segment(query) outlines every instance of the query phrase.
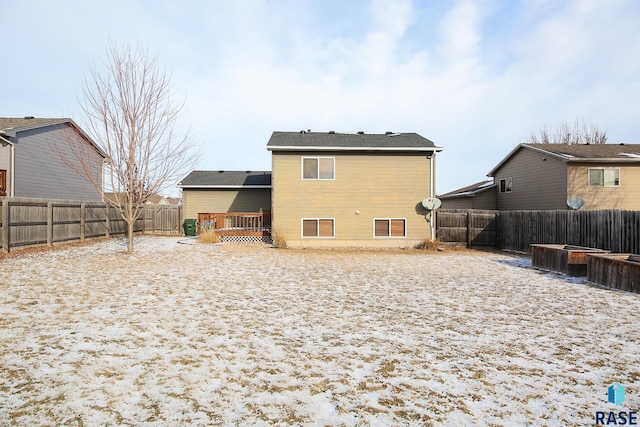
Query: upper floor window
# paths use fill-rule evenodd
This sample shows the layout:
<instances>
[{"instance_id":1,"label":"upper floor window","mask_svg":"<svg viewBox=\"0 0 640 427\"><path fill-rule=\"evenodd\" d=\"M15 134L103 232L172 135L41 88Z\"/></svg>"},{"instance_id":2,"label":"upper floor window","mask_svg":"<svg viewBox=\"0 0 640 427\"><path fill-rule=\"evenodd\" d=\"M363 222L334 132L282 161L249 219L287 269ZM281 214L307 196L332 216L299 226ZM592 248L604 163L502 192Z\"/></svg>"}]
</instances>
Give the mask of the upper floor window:
<instances>
[{"instance_id":1,"label":"upper floor window","mask_svg":"<svg viewBox=\"0 0 640 427\"><path fill-rule=\"evenodd\" d=\"M500 179L499 184L499 189L500 193L512 192L512 179L511 177L503 179Z\"/></svg>"},{"instance_id":2,"label":"upper floor window","mask_svg":"<svg viewBox=\"0 0 640 427\"><path fill-rule=\"evenodd\" d=\"M331 180L335 179L335 158L331 157L302 157L302 173L303 179L316 180Z\"/></svg>"},{"instance_id":3,"label":"upper floor window","mask_svg":"<svg viewBox=\"0 0 640 427\"><path fill-rule=\"evenodd\" d=\"M603 187L616 187L620 185L620 172L619 168L590 168L588 172L589 176L589 186Z\"/></svg>"}]
</instances>

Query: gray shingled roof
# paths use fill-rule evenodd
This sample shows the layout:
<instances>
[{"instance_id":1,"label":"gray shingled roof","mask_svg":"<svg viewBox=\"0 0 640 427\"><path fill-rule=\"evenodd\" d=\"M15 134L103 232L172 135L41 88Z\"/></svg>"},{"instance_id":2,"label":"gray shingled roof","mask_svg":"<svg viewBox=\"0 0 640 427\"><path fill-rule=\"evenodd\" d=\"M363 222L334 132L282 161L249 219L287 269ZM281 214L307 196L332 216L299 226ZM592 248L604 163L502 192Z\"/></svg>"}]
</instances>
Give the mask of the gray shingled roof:
<instances>
[{"instance_id":1,"label":"gray shingled roof","mask_svg":"<svg viewBox=\"0 0 640 427\"><path fill-rule=\"evenodd\" d=\"M267 188L271 186L271 171L211 171L195 170L185 177L178 186L184 188L205 188L209 187L218 188L257 187L263 187Z\"/></svg>"},{"instance_id":2,"label":"gray shingled roof","mask_svg":"<svg viewBox=\"0 0 640 427\"><path fill-rule=\"evenodd\" d=\"M619 158L630 158L629 154L640 156L640 144L594 144L590 145L582 144L522 144L529 147L539 149L563 156L584 159L593 159L606 158L610 159Z\"/></svg>"},{"instance_id":3,"label":"gray shingled roof","mask_svg":"<svg viewBox=\"0 0 640 427\"><path fill-rule=\"evenodd\" d=\"M318 132L301 131L297 132L283 132L277 131L272 134L266 148L271 151L306 150L329 150L333 149L340 150L395 150L428 151L442 151L433 142L415 133L395 133L389 132L385 134Z\"/></svg>"},{"instance_id":4,"label":"gray shingled roof","mask_svg":"<svg viewBox=\"0 0 640 427\"><path fill-rule=\"evenodd\" d=\"M444 194L438 195L439 198L450 198L464 196L472 196L476 194L490 189L496 187L492 180L485 180L465 187L448 192Z\"/></svg>"},{"instance_id":5,"label":"gray shingled roof","mask_svg":"<svg viewBox=\"0 0 640 427\"><path fill-rule=\"evenodd\" d=\"M69 122L72 119L64 118L30 118L24 117L22 118L0 118L0 130L7 130L20 131L20 130L33 128Z\"/></svg>"}]
</instances>

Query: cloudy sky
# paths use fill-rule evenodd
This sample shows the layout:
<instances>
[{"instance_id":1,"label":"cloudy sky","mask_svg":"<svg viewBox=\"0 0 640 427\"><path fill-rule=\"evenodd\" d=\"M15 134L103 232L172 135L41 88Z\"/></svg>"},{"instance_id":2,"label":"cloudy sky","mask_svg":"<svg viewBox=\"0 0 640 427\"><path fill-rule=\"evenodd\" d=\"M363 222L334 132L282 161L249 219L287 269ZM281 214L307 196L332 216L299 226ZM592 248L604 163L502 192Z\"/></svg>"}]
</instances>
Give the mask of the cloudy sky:
<instances>
[{"instance_id":1,"label":"cloudy sky","mask_svg":"<svg viewBox=\"0 0 640 427\"><path fill-rule=\"evenodd\" d=\"M93 66L104 64L108 44L143 44L170 74L177 100L186 102L179 127L190 127L203 151L197 169L270 170L270 156L265 147L272 131L321 131L382 133L386 131L419 133L445 149L437 159L437 190L440 194L481 180L506 154L540 128L578 120L606 129L611 143L640 143L640 2L633 0L463 0L459 1L415 0L239 0L233 1L91 0L0 0L2 65L0 117L79 117L83 78Z\"/></svg>"}]
</instances>

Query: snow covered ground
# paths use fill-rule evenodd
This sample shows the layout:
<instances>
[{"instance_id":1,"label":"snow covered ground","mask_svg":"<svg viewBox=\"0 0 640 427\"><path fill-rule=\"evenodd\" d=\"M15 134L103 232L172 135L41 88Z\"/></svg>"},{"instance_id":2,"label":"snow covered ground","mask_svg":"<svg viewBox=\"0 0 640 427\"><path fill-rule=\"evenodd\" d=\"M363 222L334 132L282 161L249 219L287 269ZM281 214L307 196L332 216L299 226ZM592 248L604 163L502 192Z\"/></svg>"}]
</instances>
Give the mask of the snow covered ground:
<instances>
[{"instance_id":1,"label":"snow covered ground","mask_svg":"<svg viewBox=\"0 0 640 427\"><path fill-rule=\"evenodd\" d=\"M176 238L140 237L133 254L126 254L123 241L111 240L57 250L24 254L0 260L0 425L308 425L313 426L336 425L594 425L596 411L640 410L640 295L601 289L587 282L531 269L529 259L504 253L469 251L424 252L414 251L382 252L277 250L265 245L184 245ZM617 407L607 402L607 386L617 381L626 387L626 403Z\"/></svg>"}]
</instances>

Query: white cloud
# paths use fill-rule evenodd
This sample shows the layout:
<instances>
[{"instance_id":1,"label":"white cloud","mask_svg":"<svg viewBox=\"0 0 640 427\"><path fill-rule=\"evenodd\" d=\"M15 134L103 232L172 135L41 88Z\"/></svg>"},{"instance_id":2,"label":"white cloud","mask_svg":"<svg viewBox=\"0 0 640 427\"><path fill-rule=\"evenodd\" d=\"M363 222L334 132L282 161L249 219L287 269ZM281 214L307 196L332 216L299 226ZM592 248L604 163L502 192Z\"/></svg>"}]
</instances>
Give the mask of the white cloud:
<instances>
[{"instance_id":1,"label":"white cloud","mask_svg":"<svg viewBox=\"0 0 640 427\"><path fill-rule=\"evenodd\" d=\"M3 68L12 86L6 88L2 115L54 115L75 110L82 72L103 57L108 40L146 43L172 73L177 97L186 96L184 123L190 123L206 149L199 168L226 169L270 169L270 158L265 146L272 130L415 131L445 147L438 164L438 191L442 192L478 181L513 147L540 126L579 118L608 128L611 141L640 142L637 113L640 109L640 33L636 30L640 7L634 0L616 0L604 3L595 0L510 2L462 0L449 4L409 1L304 2L298 1L196 2L80 2L64 10L45 1L29 0L7 6L6 12L15 18L6 22L5 32L18 42L5 45L5 57L11 59L11 66ZM27 17L48 37L36 37L19 23Z\"/></svg>"}]
</instances>

